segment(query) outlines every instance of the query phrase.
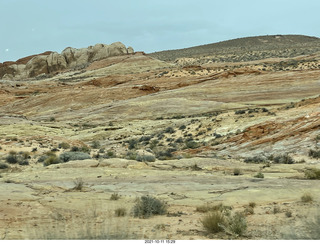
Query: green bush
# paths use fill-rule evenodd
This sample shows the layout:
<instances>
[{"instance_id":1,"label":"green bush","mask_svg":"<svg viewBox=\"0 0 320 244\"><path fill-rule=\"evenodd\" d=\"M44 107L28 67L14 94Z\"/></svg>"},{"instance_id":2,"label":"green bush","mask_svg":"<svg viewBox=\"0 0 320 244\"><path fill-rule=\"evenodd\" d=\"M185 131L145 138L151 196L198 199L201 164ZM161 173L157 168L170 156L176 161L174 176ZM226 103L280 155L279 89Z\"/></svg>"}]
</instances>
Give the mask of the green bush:
<instances>
[{"instance_id":1,"label":"green bush","mask_svg":"<svg viewBox=\"0 0 320 244\"><path fill-rule=\"evenodd\" d=\"M129 150L135 149L137 147L138 141L135 139L131 139L127 142L129 143L129 148L128 146Z\"/></svg>"},{"instance_id":2,"label":"green bush","mask_svg":"<svg viewBox=\"0 0 320 244\"><path fill-rule=\"evenodd\" d=\"M163 202L158 199L155 198L147 195L148 196L143 196L139 199L137 201L133 209L133 213L134 217L145 218L147 218L154 215L162 215L166 214L167 210L167 205Z\"/></svg>"},{"instance_id":3,"label":"green bush","mask_svg":"<svg viewBox=\"0 0 320 244\"><path fill-rule=\"evenodd\" d=\"M233 171L233 174L236 176L243 174L242 173L240 169L239 168L235 168Z\"/></svg>"},{"instance_id":4,"label":"green bush","mask_svg":"<svg viewBox=\"0 0 320 244\"><path fill-rule=\"evenodd\" d=\"M64 162L66 162L76 160L80 160L91 159L91 156L89 154L82 152L65 152L61 154L60 154L59 158Z\"/></svg>"},{"instance_id":5,"label":"green bush","mask_svg":"<svg viewBox=\"0 0 320 244\"><path fill-rule=\"evenodd\" d=\"M16 155L9 155L6 157L6 161L10 164L14 164L18 163L18 159Z\"/></svg>"},{"instance_id":6,"label":"green bush","mask_svg":"<svg viewBox=\"0 0 320 244\"><path fill-rule=\"evenodd\" d=\"M120 199L120 195L117 193L113 193L110 198L110 200L111 200L115 201Z\"/></svg>"},{"instance_id":7,"label":"green bush","mask_svg":"<svg viewBox=\"0 0 320 244\"><path fill-rule=\"evenodd\" d=\"M64 149L69 149L70 147L71 146L67 143L65 142L63 142L59 144L58 147Z\"/></svg>"},{"instance_id":8,"label":"green bush","mask_svg":"<svg viewBox=\"0 0 320 244\"><path fill-rule=\"evenodd\" d=\"M155 156L151 155L137 155L136 158L137 161L144 162L154 162L155 160Z\"/></svg>"},{"instance_id":9,"label":"green bush","mask_svg":"<svg viewBox=\"0 0 320 244\"><path fill-rule=\"evenodd\" d=\"M285 155L280 155L273 157L273 162L277 164L293 164L296 162L287 154L283 154Z\"/></svg>"},{"instance_id":10,"label":"green bush","mask_svg":"<svg viewBox=\"0 0 320 244\"><path fill-rule=\"evenodd\" d=\"M124 208L117 208L115 211L115 216L118 217L122 217L126 215L127 214L127 210Z\"/></svg>"},{"instance_id":11,"label":"green bush","mask_svg":"<svg viewBox=\"0 0 320 244\"><path fill-rule=\"evenodd\" d=\"M100 142L98 141L93 141L91 147L95 149L99 149L101 146Z\"/></svg>"},{"instance_id":12,"label":"green bush","mask_svg":"<svg viewBox=\"0 0 320 244\"><path fill-rule=\"evenodd\" d=\"M253 177L258 178L264 178L264 174L261 172L258 173Z\"/></svg>"},{"instance_id":13,"label":"green bush","mask_svg":"<svg viewBox=\"0 0 320 244\"><path fill-rule=\"evenodd\" d=\"M171 127L167 127L164 131L164 133L168 133L171 134L175 132L175 130Z\"/></svg>"},{"instance_id":14,"label":"green bush","mask_svg":"<svg viewBox=\"0 0 320 244\"><path fill-rule=\"evenodd\" d=\"M244 162L247 163L265 163L267 161L264 157L260 156L254 156L252 157L248 157L244 159Z\"/></svg>"},{"instance_id":15,"label":"green bush","mask_svg":"<svg viewBox=\"0 0 320 244\"><path fill-rule=\"evenodd\" d=\"M320 150L314 150L310 149L309 153L309 157L316 158L320 158Z\"/></svg>"},{"instance_id":16,"label":"green bush","mask_svg":"<svg viewBox=\"0 0 320 244\"><path fill-rule=\"evenodd\" d=\"M0 169L7 169L9 166L8 165L4 163L0 163Z\"/></svg>"},{"instance_id":17,"label":"green bush","mask_svg":"<svg viewBox=\"0 0 320 244\"><path fill-rule=\"evenodd\" d=\"M190 140L185 143L187 148L194 149L198 148L199 146L199 144L193 140Z\"/></svg>"},{"instance_id":18,"label":"green bush","mask_svg":"<svg viewBox=\"0 0 320 244\"><path fill-rule=\"evenodd\" d=\"M308 179L314 180L318 179L319 181L320 177L320 169L314 168L309 169L305 170L305 177Z\"/></svg>"},{"instance_id":19,"label":"green bush","mask_svg":"<svg viewBox=\"0 0 320 244\"><path fill-rule=\"evenodd\" d=\"M244 234L247 228L247 222L245 216L241 213L237 212L232 216L228 218L227 224L224 229L227 232L229 232L236 235L241 236Z\"/></svg>"}]
</instances>

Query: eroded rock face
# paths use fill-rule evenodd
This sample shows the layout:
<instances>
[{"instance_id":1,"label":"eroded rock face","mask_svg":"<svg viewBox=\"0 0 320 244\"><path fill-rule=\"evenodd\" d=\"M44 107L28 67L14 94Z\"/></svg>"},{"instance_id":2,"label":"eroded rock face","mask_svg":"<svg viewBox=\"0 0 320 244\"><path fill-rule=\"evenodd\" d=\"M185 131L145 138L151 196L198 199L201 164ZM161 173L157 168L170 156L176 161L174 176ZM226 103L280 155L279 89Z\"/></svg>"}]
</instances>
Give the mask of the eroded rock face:
<instances>
[{"instance_id":1,"label":"eroded rock face","mask_svg":"<svg viewBox=\"0 0 320 244\"><path fill-rule=\"evenodd\" d=\"M34 77L41 74L45 73L45 74L49 73L48 69L47 58L48 56L43 55L39 55L39 56L34 57L27 63L25 68L29 77Z\"/></svg>"},{"instance_id":2,"label":"eroded rock face","mask_svg":"<svg viewBox=\"0 0 320 244\"><path fill-rule=\"evenodd\" d=\"M94 46L90 46L87 48L76 49L76 48L69 47L63 50L61 54L54 52L46 52L39 55L35 55L20 59L15 62L6 62L2 64L0 62L0 79L16 79L31 78L43 74L53 73L67 69L82 68L86 67L90 63L107 57L130 54L135 53L132 47L125 48L127 47L120 42L116 42L109 45L103 44L97 44Z\"/></svg>"}]
</instances>

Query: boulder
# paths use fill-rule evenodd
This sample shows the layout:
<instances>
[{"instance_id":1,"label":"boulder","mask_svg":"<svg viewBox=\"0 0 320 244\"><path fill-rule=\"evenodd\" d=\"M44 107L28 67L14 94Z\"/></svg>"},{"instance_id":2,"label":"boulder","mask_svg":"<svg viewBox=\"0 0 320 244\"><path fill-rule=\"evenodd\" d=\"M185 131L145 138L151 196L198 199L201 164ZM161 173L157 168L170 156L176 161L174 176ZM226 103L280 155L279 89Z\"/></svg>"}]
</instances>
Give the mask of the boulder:
<instances>
[{"instance_id":1,"label":"boulder","mask_svg":"<svg viewBox=\"0 0 320 244\"><path fill-rule=\"evenodd\" d=\"M47 61L47 57L49 56L43 55L33 57L30 61L27 62L26 67L26 71L28 75L28 77L35 77L39 75L44 73L47 74L49 73L48 68Z\"/></svg>"},{"instance_id":2,"label":"boulder","mask_svg":"<svg viewBox=\"0 0 320 244\"><path fill-rule=\"evenodd\" d=\"M48 71L50 73L55 72L61 70L63 70L67 68L67 63L65 57L63 55L56 53L58 52L53 52L47 57L47 61Z\"/></svg>"},{"instance_id":3,"label":"boulder","mask_svg":"<svg viewBox=\"0 0 320 244\"><path fill-rule=\"evenodd\" d=\"M108 46L109 52L109 56L116 56L120 55L127 54L127 49L125 45L120 42L115 42Z\"/></svg>"},{"instance_id":4,"label":"boulder","mask_svg":"<svg viewBox=\"0 0 320 244\"><path fill-rule=\"evenodd\" d=\"M133 54L134 52L134 50L130 45L127 49L127 53L129 54Z\"/></svg>"}]
</instances>

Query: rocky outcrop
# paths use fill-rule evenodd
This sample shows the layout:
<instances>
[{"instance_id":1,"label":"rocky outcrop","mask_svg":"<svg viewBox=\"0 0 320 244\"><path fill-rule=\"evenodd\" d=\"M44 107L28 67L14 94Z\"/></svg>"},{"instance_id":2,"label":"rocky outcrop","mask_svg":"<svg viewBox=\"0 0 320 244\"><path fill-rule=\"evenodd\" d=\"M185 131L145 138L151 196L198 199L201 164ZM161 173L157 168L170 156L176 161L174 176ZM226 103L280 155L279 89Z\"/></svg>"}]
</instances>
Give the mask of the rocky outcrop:
<instances>
[{"instance_id":1,"label":"rocky outcrop","mask_svg":"<svg viewBox=\"0 0 320 244\"><path fill-rule=\"evenodd\" d=\"M69 47L63 50L61 54L54 52L47 52L37 55L30 56L20 59L15 62L6 62L2 64L0 62L0 79L18 79L31 78L43 74L50 74L68 69L73 69L84 68L92 62L109 57L135 53L132 47L125 48L127 47L120 42L116 42L109 45L103 44L97 44L94 46L90 46L87 48L76 49L76 48Z\"/></svg>"}]
</instances>

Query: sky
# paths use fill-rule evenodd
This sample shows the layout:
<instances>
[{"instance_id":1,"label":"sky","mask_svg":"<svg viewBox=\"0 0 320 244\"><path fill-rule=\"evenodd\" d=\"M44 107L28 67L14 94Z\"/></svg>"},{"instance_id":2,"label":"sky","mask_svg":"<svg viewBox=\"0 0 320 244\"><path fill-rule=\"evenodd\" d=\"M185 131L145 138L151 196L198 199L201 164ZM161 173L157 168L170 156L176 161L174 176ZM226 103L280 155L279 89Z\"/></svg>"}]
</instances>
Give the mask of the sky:
<instances>
[{"instance_id":1,"label":"sky","mask_svg":"<svg viewBox=\"0 0 320 244\"><path fill-rule=\"evenodd\" d=\"M158 51L183 48L211 43L248 36L286 34L300 34L320 37L320 0L198 0L45 0L0 0L0 62L13 61L26 56L47 51L55 51L61 53L64 48L69 47L81 48L100 43L109 44L120 41L127 46L132 46L135 51L144 51L148 53Z\"/></svg>"}]
</instances>

